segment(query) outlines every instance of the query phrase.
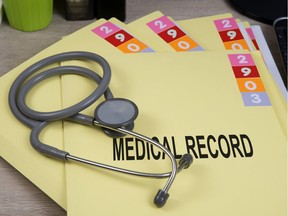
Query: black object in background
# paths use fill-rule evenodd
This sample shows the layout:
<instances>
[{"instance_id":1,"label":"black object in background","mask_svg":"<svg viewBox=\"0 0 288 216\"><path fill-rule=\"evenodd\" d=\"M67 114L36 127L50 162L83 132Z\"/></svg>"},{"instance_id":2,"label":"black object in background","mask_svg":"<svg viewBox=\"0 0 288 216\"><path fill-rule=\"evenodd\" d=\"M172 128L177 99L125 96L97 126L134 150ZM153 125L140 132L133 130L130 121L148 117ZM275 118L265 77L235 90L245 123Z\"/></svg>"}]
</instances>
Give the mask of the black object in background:
<instances>
[{"instance_id":1,"label":"black object in background","mask_svg":"<svg viewBox=\"0 0 288 216\"><path fill-rule=\"evenodd\" d=\"M121 21L125 21L126 17L126 0L96 0L95 3L95 15L97 19L104 18L104 19L108 19L114 17L120 20Z\"/></svg>"},{"instance_id":2,"label":"black object in background","mask_svg":"<svg viewBox=\"0 0 288 216\"><path fill-rule=\"evenodd\" d=\"M280 17L287 17L287 0L228 0L237 10L247 16L264 23L272 25L274 21L275 20Z\"/></svg>"},{"instance_id":3,"label":"black object in background","mask_svg":"<svg viewBox=\"0 0 288 216\"><path fill-rule=\"evenodd\" d=\"M68 20L86 20L93 19L94 17L94 0L65 0L66 18Z\"/></svg>"},{"instance_id":4,"label":"black object in background","mask_svg":"<svg viewBox=\"0 0 288 216\"><path fill-rule=\"evenodd\" d=\"M287 42L287 31L288 17L283 17L274 21L273 25L277 38L279 47L284 65L285 69L285 74L281 74L282 76L283 81L287 90L287 78L288 80L287 73L287 63L288 65L287 47L288 43Z\"/></svg>"}]
</instances>

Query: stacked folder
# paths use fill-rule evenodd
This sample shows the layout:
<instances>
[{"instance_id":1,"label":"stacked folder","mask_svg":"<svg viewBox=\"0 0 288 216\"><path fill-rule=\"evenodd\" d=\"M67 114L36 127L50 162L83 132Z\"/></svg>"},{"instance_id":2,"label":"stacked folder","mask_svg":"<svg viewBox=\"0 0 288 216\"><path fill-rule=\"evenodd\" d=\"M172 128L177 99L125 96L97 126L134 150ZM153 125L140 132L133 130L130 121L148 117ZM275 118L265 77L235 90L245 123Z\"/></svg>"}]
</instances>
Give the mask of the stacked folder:
<instances>
[{"instance_id":1,"label":"stacked folder","mask_svg":"<svg viewBox=\"0 0 288 216\"><path fill-rule=\"evenodd\" d=\"M234 18L231 14L223 14L201 18L176 21L158 11L130 23L125 24L114 18L109 20L101 19L65 37L41 52L0 78L1 96L0 155L66 210L69 216L122 214L129 215L177 215L181 213L200 215L287 215L287 109L286 90L275 67L260 29ZM89 51L102 55L109 63L112 69L112 78L110 87L115 97L127 98L135 102L140 111L135 123L135 131L157 140L168 148L177 158L186 153L192 154L194 158L192 166L178 175L170 191L170 197L165 207L158 209L152 203L155 192L165 184L165 179L149 179L121 174L68 162L64 163L41 155L32 148L29 142L30 129L18 122L9 109L7 100L9 89L14 79L26 68L42 58L66 51ZM147 143L141 142L129 136L116 139L109 138L99 129L64 121L59 121L54 123L41 134L43 142L84 158L119 167L148 172L170 172L170 163L168 157ZM61 109L76 103L92 92L96 87L85 78L74 75L66 75L59 77L54 77L33 88L27 99L28 104L35 109L43 111ZM61 61L59 65L71 64L84 66L101 73L99 66L86 61ZM97 104L104 100L102 99L82 113L92 115Z\"/></svg>"}]
</instances>

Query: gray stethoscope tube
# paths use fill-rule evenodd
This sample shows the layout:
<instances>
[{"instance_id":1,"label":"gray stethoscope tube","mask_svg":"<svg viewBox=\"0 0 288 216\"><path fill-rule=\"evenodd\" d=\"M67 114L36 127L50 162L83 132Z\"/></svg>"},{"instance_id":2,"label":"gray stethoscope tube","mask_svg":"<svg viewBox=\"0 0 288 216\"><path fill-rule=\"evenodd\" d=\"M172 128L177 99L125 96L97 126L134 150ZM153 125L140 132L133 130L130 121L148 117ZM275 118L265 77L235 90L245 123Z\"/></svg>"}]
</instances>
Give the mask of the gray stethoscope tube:
<instances>
[{"instance_id":1,"label":"gray stethoscope tube","mask_svg":"<svg viewBox=\"0 0 288 216\"><path fill-rule=\"evenodd\" d=\"M12 112L19 121L31 128L30 142L34 149L45 155L66 161L67 160L75 161L122 173L145 177L162 178L168 178L166 185L158 191L154 199L154 203L159 207L164 206L169 196L168 192L178 172L189 167L192 162L192 156L189 154L184 154L180 160L178 168L176 161L172 153L165 147L154 140L133 131L134 121L138 114L138 108L133 102L126 99L118 98L114 98L108 86L111 79L111 70L107 61L99 55L93 53L77 51L79 52L68 52L54 55L41 60L32 65L23 71L15 80L10 89L9 96L9 105ZM165 173L147 173L130 170L125 169L108 165L71 155L67 152L45 144L40 141L39 136L41 132L49 123L58 120L67 120L86 125L102 127L103 131L109 136L114 137L119 137L125 135L130 135L149 143L161 149L170 158L172 168L171 172ZM25 102L27 94L35 85L48 78L57 75L64 75L66 74L75 74L83 76L95 81L98 85L94 91L83 100L67 108L60 110L48 112L39 112L31 109ZM87 68L76 66L60 66L48 69L33 76L38 71L52 64L69 60L78 60L91 61L95 62L101 66L103 71L102 78L96 73ZM79 113L97 101L103 94L106 100L96 108L94 117L84 115Z\"/></svg>"}]
</instances>

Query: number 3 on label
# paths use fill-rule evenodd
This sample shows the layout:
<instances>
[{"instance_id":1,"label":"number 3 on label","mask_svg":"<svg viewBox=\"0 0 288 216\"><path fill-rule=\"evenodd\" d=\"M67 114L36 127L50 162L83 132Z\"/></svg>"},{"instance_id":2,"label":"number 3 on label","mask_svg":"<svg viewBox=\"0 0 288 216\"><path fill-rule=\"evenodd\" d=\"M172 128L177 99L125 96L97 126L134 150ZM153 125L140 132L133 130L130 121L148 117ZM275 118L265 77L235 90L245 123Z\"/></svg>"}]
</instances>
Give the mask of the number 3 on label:
<instances>
[{"instance_id":1,"label":"number 3 on label","mask_svg":"<svg viewBox=\"0 0 288 216\"><path fill-rule=\"evenodd\" d=\"M252 100L250 100L254 103L258 104L262 102L262 101L259 94L255 93L251 94L250 96Z\"/></svg>"}]
</instances>

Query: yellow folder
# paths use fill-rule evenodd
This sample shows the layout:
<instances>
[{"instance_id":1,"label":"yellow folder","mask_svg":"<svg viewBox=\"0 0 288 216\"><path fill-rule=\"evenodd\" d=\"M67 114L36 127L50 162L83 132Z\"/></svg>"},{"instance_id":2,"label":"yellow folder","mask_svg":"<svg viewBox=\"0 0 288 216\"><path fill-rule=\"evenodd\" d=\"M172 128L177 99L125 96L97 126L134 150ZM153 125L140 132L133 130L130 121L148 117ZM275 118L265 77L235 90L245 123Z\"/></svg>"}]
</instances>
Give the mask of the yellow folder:
<instances>
[{"instance_id":1,"label":"yellow folder","mask_svg":"<svg viewBox=\"0 0 288 216\"><path fill-rule=\"evenodd\" d=\"M260 74L271 105L254 107L246 107L226 52L195 52L199 54L164 53L159 55L148 50L150 53L140 53L134 55L121 55L123 50L127 50L130 43L124 43L127 49L122 50L96 34L96 29L108 21L100 20L64 38L0 78L1 91L0 96L2 102L0 104L2 112L0 113L1 122L4 123L0 125L0 155L15 167L72 215L85 215L78 213L89 211L86 215L94 214L99 206L98 212L117 211L116 208L103 209L108 201L118 204L120 212L128 209L124 202L130 206L147 207L147 214L153 215L155 210L151 203L155 191L164 184L165 180L143 179L137 177L129 177L71 163L66 164L66 168L62 162L41 155L29 145L30 130L16 120L8 108L8 91L15 77L34 62L52 54L73 50L93 51L107 58L113 70L111 86L115 96L126 97L136 102L140 110L139 118L136 120L136 130L149 136L159 137L159 141L170 147L171 151L178 156L186 150L198 157L190 170L179 174L171 190L171 197L163 211L171 211L179 203L187 209L187 200L182 203L182 197L190 197L191 192L201 197L194 202L198 210L205 204L201 202L207 198L214 202L219 194L219 188L213 188L219 185L225 175L231 182L227 183L226 193L220 194L221 197L232 195L228 189L232 190L233 180L239 177L243 181L242 189L246 186L253 191L260 191L260 187L269 183L273 184L274 178L279 177L279 183L274 192L267 188L267 193L271 193L270 198L277 198L280 201L275 205L280 212L283 206L282 193L278 191L286 188L282 184L286 177L283 162L286 156L285 150L286 146L272 149L270 143L282 143L286 141L280 129L275 109L280 100L273 96L277 93L258 54L252 54ZM149 145L138 143L139 151L135 153L135 143L128 141L122 144L127 146L126 153L114 146L111 139L104 136L100 130L66 122L57 122L42 135L45 142L61 149L64 148L72 152L89 158L134 169L147 169L146 171L169 170L169 163L166 156L164 160L162 154L155 149L153 151ZM85 95L94 85L87 84L85 79L73 76L54 78L34 88L31 97L28 97L31 106L37 109L56 109L78 100L81 94ZM209 135L234 140L244 140L241 146L231 147L228 158L228 149L222 149L222 153L215 143L211 155L205 142ZM253 179L251 185L248 185L248 179L240 177L243 176L259 174L259 176L264 177L264 167L276 175L268 175L267 179L253 190L253 187L260 178ZM138 51L136 46L129 47L140 52L151 46L136 35L133 35L144 44ZM249 138L257 141L253 141L253 156L249 157L249 141L245 134L249 133ZM121 195L119 205L117 196L110 200L111 192L115 191ZM259 172L254 172L255 166L263 162L264 165ZM133 206L128 194L140 193L142 196L133 197ZM91 207L92 197L100 203ZM237 189L236 195L242 198L245 196ZM259 143L261 141L267 146L267 151ZM115 150L115 161L110 161ZM274 160L264 160L264 155ZM126 160L127 158L138 158L138 160ZM193 139L198 139L193 148ZM215 177L217 181L213 182L210 177ZM235 167L241 170L235 174ZM184 78L185 85L179 84ZM212 79L220 71L220 76ZM229 170L233 175L229 175L225 172ZM92 113L92 109L86 110L87 113ZM243 167L252 167L246 171ZM216 168L210 165L216 163ZM104 197L97 196L102 193ZM271 129L270 137L267 137ZM75 89L75 86L82 86ZM76 138L75 136L84 133ZM234 91L230 91L230 86ZM176 94L172 90L175 88ZM93 141L94 146L90 146ZM66 197L66 187L67 187L67 197ZM119 53L116 55L110 53ZM276 165L279 165L274 171ZM120 190L117 185L120 184Z\"/></svg>"},{"instance_id":2,"label":"yellow folder","mask_svg":"<svg viewBox=\"0 0 288 216\"><path fill-rule=\"evenodd\" d=\"M69 35L47 48L41 52L12 70L0 78L0 84L1 88L0 97L1 101L0 105L1 111L0 116L2 124L0 126L0 156L6 160L51 198L62 207L66 210L66 184L64 163L41 155L32 148L29 141L30 129L19 122L11 113L8 103L8 96L9 90L13 82L22 71L34 63L42 59L51 55L63 52L79 50L90 50L92 48L98 54L102 55L105 53L125 53L125 52L106 41L95 33L95 29L106 23L106 20L101 19ZM28 99L32 99L29 103L32 107L43 111L48 109L55 110L62 109L60 77L55 77L51 80L45 82L35 88ZM49 145L63 149L63 141L62 122L57 122L51 126L51 128L44 133L43 141ZM130 44L122 44L122 49L126 45ZM135 46L132 51L136 53ZM137 44L143 44L140 40ZM139 52L143 50L141 46Z\"/></svg>"},{"instance_id":3,"label":"yellow folder","mask_svg":"<svg viewBox=\"0 0 288 216\"><path fill-rule=\"evenodd\" d=\"M130 99L138 105L140 111L135 123L135 131L157 140L170 149L177 159L187 151L193 155L194 161L190 168L179 173L170 191L170 198L161 210L153 205L154 194L166 183L165 179L148 179L116 173L78 164L66 163L66 174L68 215L111 215L115 214L136 215L175 215L184 214L207 215L275 215L284 216L287 212L287 145L287 141L272 105L245 105L230 60L235 53L219 52L190 52L180 53L146 54L107 56L113 72L110 88L115 96ZM166 172L171 170L168 158L159 150L130 136L118 139L110 139L98 128L81 126L74 123L66 122L64 129L65 151L77 153L78 156L120 167L148 172ZM93 90L95 86L85 86L85 81L74 76L68 76L62 79L63 93L63 105L67 106L79 100ZM266 73L260 53L251 53L261 76ZM93 115L96 104L83 112L86 114ZM80 83L83 88L72 88ZM79 65L88 65L79 61ZM268 98L272 94L267 92Z\"/></svg>"},{"instance_id":4,"label":"yellow folder","mask_svg":"<svg viewBox=\"0 0 288 216\"><path fill-rule=\"evenodd\" d=\"M245 31L238 26L237 21L230 13L226 13L222 14L191 19L175 21L170 17L168 17L159 11L155 11L126 25L126 28L133 32L139 39L148 40L152 47L159 47L160 44L163 49L159 48L159 51L196 51L201 49L195 49L196 45L207 51L216 50L229 50L233 49L242 50L253 50L251 41ZM192 49L185 45L187 37L188 37L196 43L191 45Z\"/></svg>"},{"instance_id":5,"label":"yellow folder","mask_svg":"<svg viewBox=\"0 0 288 216\"><path fill-rule=\"evenodd\" d=\"M0 156L2 157L12 165L63 208L66 209L66 193L65 172L64 163L41 155L32 148L29 141L30 129L19 122L11 113L8 103L8 96L9 90L13 82L22 71L34 63L48 56L62 52L80 50L89 50L93 48L97 54L110 53L123 53L122 50L109 43L95 33L95 29L106 23L107 20L101 19L69 35L47 48L41 52L12 70L0 78L0 84L1 88L0 97L1 101L0 105L1 111L0 116L2 124L0 126ZM52 80L46 81L34 88L29 98L31 107L44 111L48 109L55 110L62 109L60 77L54 77ZM51 126L51 129L44 133L43 141L49 145L63 149L63 143L62 122L57 122Z\"/></svg>"},{"instance_id":6,"label":"yellow folder","mask_svg":"<svg viewBox=\"0 0 288 216\"><path fill-rule=\"evenodd\" d=\"M22 71L35 62L53 53L48 50L28 60L8 73L1 77L0 82L1 89L0 94L1 101L0 105L1 109L0 118L1 118L0 131L0 156L2 157L19 171L27 178L62 207L66 209L66 194L65 171L64 164L51 158L45 157L34 150L29 141L30 134L31 130L16 119L11 112L8 103L8 96L10 87L15 79ZM37 110L57 110L62 108L61 101L61 94L60 77L54 77L42 83L45 85L39 85L33 88L27 99L30 106ZM63 139L62 122L55 122L42 134L41 141L58 148L63 148Z\"/></svg>"}]
</instances>

